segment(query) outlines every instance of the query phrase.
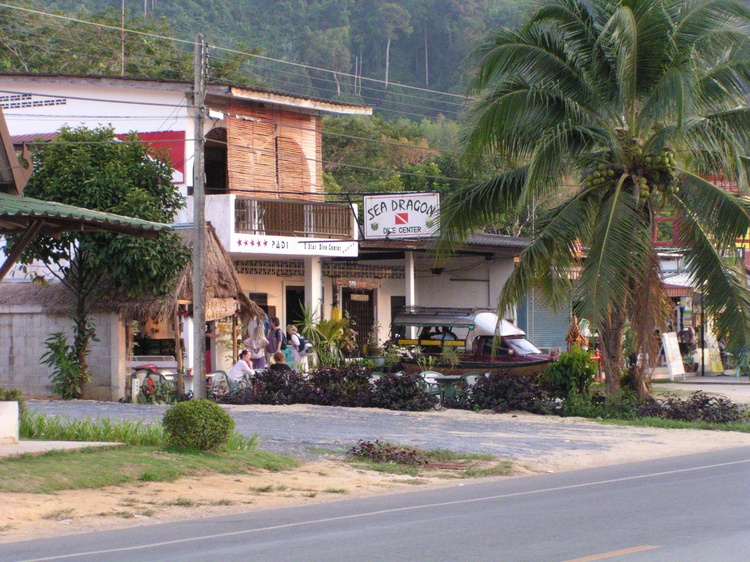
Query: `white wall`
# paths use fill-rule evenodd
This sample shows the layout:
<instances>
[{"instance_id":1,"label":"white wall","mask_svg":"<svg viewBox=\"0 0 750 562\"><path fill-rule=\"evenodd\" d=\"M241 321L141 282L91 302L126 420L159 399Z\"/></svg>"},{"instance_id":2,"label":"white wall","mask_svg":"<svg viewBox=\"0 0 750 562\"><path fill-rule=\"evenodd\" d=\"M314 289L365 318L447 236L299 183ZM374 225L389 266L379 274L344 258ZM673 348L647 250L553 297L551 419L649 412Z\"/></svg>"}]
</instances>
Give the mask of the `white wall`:
<instances>
[{"instance_id":1,"label":"white wall","mask_svg":"<svg viewBox=\"0 0 750 562\"><path fill-rule=\"evenodd\" d=\"M44 342L54 332L64 332L68 337L68 341L72 343L72 321L65 316L52 316L43 314L38 306L2 306L0 310L0 386L7 388L17 388L30 395L51 395L51 384L49 379L52 369L41 363L40 358L47 350ZM95 324L98 341L91 341L89 360L92 377L86 388L85 398L98 400L116 400L123 396L127 371L124 360L124 326L114 314L96 314L91 317Z\"/></svg>"}]
</instances>

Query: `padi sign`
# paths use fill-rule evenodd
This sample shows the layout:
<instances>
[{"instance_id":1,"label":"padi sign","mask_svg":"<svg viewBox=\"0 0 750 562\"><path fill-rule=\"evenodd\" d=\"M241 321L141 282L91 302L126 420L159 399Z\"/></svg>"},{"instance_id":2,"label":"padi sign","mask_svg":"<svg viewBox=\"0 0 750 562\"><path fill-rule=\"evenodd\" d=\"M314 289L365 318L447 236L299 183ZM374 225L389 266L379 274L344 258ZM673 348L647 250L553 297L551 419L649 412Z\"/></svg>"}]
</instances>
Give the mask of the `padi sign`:
<instances>
[{"instance_id":1,"label":"padi sign","mask_svg":"<svg viewBox=\"0 0 750 562\"><path fill-rule=\"evenodd\" d=\"M365 239L383 239L432 237L439 233L440 202L438 193L411 193L409 194L394 194L371 196L364 196Z\"/></svg>"}]
</instances>

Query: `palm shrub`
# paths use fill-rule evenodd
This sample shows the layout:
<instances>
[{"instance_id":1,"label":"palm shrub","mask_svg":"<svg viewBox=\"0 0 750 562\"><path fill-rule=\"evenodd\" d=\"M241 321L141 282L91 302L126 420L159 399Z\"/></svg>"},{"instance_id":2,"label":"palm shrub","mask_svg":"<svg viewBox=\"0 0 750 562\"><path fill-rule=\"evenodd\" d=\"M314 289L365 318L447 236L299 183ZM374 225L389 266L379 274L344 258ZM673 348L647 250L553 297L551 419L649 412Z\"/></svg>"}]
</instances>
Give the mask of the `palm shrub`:
<instances>
[{"instance_id":1,"label":"palm shrub","mask_svg":"<svg viewBox=\"0 0 750 562\"><path fill-rule=\"evenodd\" d=\"M589 388L598 368L597 363L591 359L589 353L574 345L571 350L561 353L557 361L550 364L540 377L543 384L555 389L563 397L568 396L574 389L579 395L588 396Z\"/></svg>"},{"instance_id":2,"label":"palm shrub","mask_svg":"<svg viewBox=\"0 0 750 562\"><path fill-rule=\"evenodd\" d=\"M498 29L474 52L477 63L471 90L476 100L471 108L465 138L467 161L478 165L492 157L506 165L502 174L452 191L444 205L442 251L448 251L475 230L500 227L508 212L519 217L531 209L535 218L533 238L499 295L498 310L503 313L536 286L554 307L576 303L577 314L590 320L601 339L607 394L616 395L623 361L622 336L627 321L632 325L637 353L655 355L654 327L664 326L668 303L653 237L659 215L675 217L676 244L683 250L685 267L701 290L706 313L714 317L716 330L737 348L750 345L750 295L742 266L734 260L734 242L750 229L749 199L728 192L706 179L716 177L736 183L744 194L749 188L744 162L750 134L750 115L746 95L750 88L750 8L737 0L547 0L518 29Z\"/></svg>"},{"instance_id":3,"label":"palm shrub","mask_svg":"<svg viewBox=\"0 0 750 562\"><path fill-rule=\"evenodd\" d=\"M208 400L194 400L179 403L169 408L164 414L163 423L168 445L186 449L209 450L215 450L225 447L231 436L235 426L234 420L217 404Z\"/></svg>"},{"instance_id":4,"label":"palm shrub","mask_svg":"<svg viewBox=\"0 0 750 562\"><path fill-rule=\"evenodd\" d=\"M58 332L50 335L45 342L47 350L41 357L41 363L49 366L53 369L50 377L52 384L52 391L65 400L81 398L83 389L89 378L88 372L81 366L79 352L74 345L68 344L65 334Z\"/></svg>"}]
</instances>

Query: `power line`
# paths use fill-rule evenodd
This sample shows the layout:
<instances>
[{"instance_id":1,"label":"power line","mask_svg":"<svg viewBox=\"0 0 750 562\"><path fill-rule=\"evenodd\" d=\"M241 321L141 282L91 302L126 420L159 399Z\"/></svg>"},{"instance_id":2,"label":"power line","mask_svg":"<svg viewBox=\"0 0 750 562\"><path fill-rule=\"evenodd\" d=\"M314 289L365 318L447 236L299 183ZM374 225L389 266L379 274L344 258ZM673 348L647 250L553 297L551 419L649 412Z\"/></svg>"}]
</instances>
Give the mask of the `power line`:
<instances>
[{"instance_id":1,"label":"power line","mask_svg":"<svg viewBox=\"0 0 750 562\"><path fill-rule=\"evenodd\" d=\"M213 49L230 53L237 54L257 59L328 73L335 73L339 75L379 84L448 97L466 99L463 95L446 92L391 82L387 83L383 80L341 72L305 64L293 62L239 50L222 47L214 46ZM104 24L32 9L0 3L0 7L73 22L116 31L122 31L121 27ZM192 46L194 42L147 32L138 31L126 28L127 33L158 39L170 40L179 43Z\"/></svg>"},{"instance_id":2,"label":"power line","mask_svg":"<svg viewBox=\"0 0 750 562\"><path fill-rule=\"evenodd\" d=\"M188 108L187 101L183 104L171 104L155 102L124 100L109 98L100 98L80 96L57 95L35 91L8 90L0 88L0 93L15 95L30 95L56 97L84 101L104 103L115 103L129 105L168 107L175 109ZM366 141L429 151L450 153L450 151L421 147L404 143L397 143L393 141L383 141L379 139L371 139L326 131L321 131L322 134L355 140ZM223 114L240 119L253 119L271 124L313 132L318 132L314 129L298 125L289 124L278 121L259 118L251 118L241 115L227 113L219 109ZM116 119L124 116L83 116L59 114L57 118L89 118ZM6 114L7 118L11 119L17 116L25 119L30 116L26 114L16 114L11 112ZM137 116L126 116L133 119L140 118ZM170 119L172 115L165 117L165 119ZM461 154L454 150L454 154ZM4 102L0 101L0 105Z\"/></svg>"}]
</instances>

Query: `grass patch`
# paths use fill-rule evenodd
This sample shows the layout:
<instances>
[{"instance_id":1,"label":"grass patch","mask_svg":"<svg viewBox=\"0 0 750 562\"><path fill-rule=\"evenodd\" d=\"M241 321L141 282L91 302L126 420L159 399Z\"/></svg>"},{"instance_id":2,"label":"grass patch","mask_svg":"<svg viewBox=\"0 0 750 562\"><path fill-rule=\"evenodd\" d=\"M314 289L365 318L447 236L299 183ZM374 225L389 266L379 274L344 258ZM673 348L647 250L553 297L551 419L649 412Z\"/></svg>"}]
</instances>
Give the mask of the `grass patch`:
<instances>
[{"instance_id":1,"label":"grass patch","mask_svg":"<svg viewBox=\"0 0 750 562\"><path fill-rule=\"evenodd\" d=\"M56 521L67 519L71 517L74 511L74 508L64 508L66 509L61 509L50 512L41 517L46 520L58 520Z\"/></svg>"},{"instance_id":2,"label":"grass patch","mask_svg":"<svg viewBox=\"0 0 750 562\"><path fill-rule=\"evenodd\" d=\"M84 419L71 419L58 416L46 416L42 414L33 414L23 411L19 431L21 439L105 442L114 442L140 446L165 447L167 442L163 425L158 421L147 423L137 420L113 420L108 418ZM253 451L257 449L259 438L256 434L249 438L234 432L229 439L225 449L231 451Z\"/></svg>"},{"instance_id":3,"label":"grass patch","mask_svg":"<svg viewBox=\"0 0 750 562\"><path fill-rule=\"evenodd\" d=\"M294 468L300 464L298 460L266 452L244 451L205 452L157 449L153 447L125 446L107 449L87 449L76 451L53 451L40 455L28 455L0 460L0 491L13 492L48 493L69 489L87 489L149 481L173 481L177 478L209 473L230 474L243 474L261 469L277 471Z\"/></svg>"},{"instance_id":4,"label":"grass patch","mask_svg":"<svg viewBox=\"0 0 750 562\"><path fill-rule=\"evenodd\" d=\"M746 433L750 433L750 421L745 421L722 423L714 423L702 421L696 421L692 422L677 420L672 420L661 418L646 417L629 420L609 419L597 420L603 423L626 426L663 428L666 429L693 429L717 431L730 431Z\"/></svg>"},{"instance_id":5,"label":"grass patch","mask_svg":"<svg viewBox=\"0 0 750 562\"><path fill-rule=\"evenodd\" d=\"M178 497L177 499L169 502L165 502L164 505L181 507L193 507L199 504L196 501L188 498Z\"/></svg>"},{"instance_id":6,"label":"grass patch","mask_svg":"<svg viewBox=\"0 0 750 562\"><path fill-rule=\"evenodd\" d=\"M348 490L341 488L327 488L322 490L322 493L335 494L347 494Z\"/></svg>"},{"instance_id":7,"label":"grass patch","mask_svg":"<svg viewBox=\"0 0 750 562\"><path fill-rule=\"evenodd\" d=\"M331 448L316 446L306 446L305 448L306 452L313 454L320 455L340 455L345 452L345 448Z\"/></svg>"},{"instance_id":8,"label":"grass patch","mask_svg":"<svg viewBox=\"0 0 750 562\"><path fill-rule=\"evenodd\" d=\"M389 462L354 461L364 469L387 474L392 474L414 476L418 476L420 472L420 467L416 465L407 465Z\"/></svg>"},{"instance_id":9,"label":"grass patch","mask_svg":"<svg viewBox=\"0 0 750 562\"><path fill-rule=\"evenodd\" d=\"M504 460L487 467L468 467L463 473L464 478L478 478L500 476L508 476L512 474L513 468L513 462L508 460Z\"/></svg>"}]
</instances>

